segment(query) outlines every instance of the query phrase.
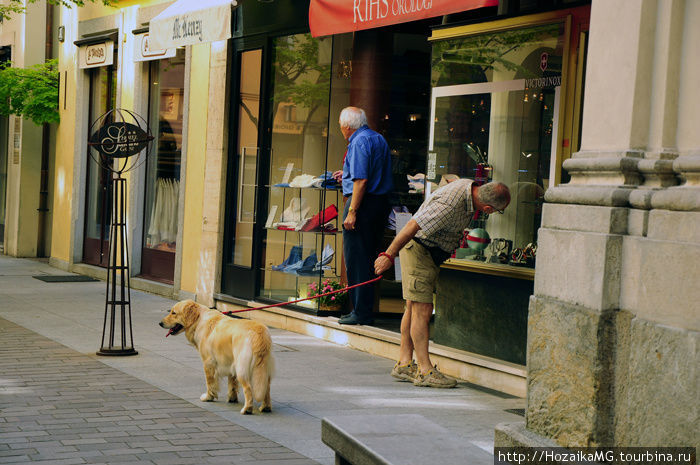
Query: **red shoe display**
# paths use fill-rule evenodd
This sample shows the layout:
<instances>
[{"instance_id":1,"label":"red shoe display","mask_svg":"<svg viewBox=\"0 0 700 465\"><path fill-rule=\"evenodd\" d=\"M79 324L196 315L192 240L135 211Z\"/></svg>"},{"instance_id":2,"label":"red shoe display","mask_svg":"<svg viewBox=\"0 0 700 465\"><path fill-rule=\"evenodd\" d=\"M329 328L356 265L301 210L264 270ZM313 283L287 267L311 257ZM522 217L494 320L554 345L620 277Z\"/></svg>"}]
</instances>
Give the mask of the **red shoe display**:
<instances>
[{"instance_id":1,"label":"red shoe display","mask_svg":"<svg viewBox=\"0 0 700 465\"><path fill-rule=\"evenodd\" d=\"M331 205L315 215L305 223L301 230L302 231L310 231L315 230L319 228L323 225L334 219L338 217L338 210L336 205Z\"/></svg>"}]
</instances>

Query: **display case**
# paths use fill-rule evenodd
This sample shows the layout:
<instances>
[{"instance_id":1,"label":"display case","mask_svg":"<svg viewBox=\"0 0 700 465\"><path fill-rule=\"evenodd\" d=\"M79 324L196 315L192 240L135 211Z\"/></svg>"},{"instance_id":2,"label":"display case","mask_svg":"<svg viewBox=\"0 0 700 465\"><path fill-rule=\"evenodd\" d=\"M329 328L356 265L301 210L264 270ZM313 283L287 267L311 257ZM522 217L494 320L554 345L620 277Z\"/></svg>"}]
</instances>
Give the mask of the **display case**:
<instances>
[{"instance_id":1,"label":"display case","mask_svg":"<svg viewBox=\"0 0 700 465\"><path fill-rule=\"evenodd\" d=\"M565 40L565 21L523 28L433 41L432 89L429 149L426 174L426 193L453 178L471 178L478 182L501 181L510 187L511 203L502 215L491 215L475 221L470 227L485 229L491 241L486 250L476 250L468 245L466 235L452 262L473 261L510 267L534 268L537 248L537 231L541 222L541 209L545 193L556 170L557 133L562 81L562 60Z\"/></svg>"},{"instance_id":2,"label":"display case","mask_svg":"<svg viewBox=\"0 0 700 465\"><path fill-rule=\"evenodd\" d=\"M270 185L270 208L265 226L266 234L266 245L261 296L276 301L290 301L321 293L324 289L340 283L342 260L342 223L339 216L342 203L342 193L338 188L277 186ZM345 296L333 296L333 298L304 300L293 305L318 315L339 315L343 309Z\"/></svg>"},{"instance_id":3,"label":"display case","mask_svg":"<svg viewBox=\"0 0 700 465\"><path fill-rule=\"evenodd\" d=\"M337 121L340 110L348 104L349 84L340 74L331 72L332 64L341 62L351 40L351 36L335 38L314 38L306 33L274 38L272 58L273 67L270 99L271 117L269 175L264 187L267 210L260 218L263 234L263 243L259 297L274 302L285 302L305 298L330 286L340 286L342 262L342 222L343 196L339 183L331 177L333 172L342 169L346 143L338 127L329 127L329 119ZM343 307L330 308L328 304L338 302L329 298L304 300L293 305L296 309L323 315L339 315ZM331 92L331 82L337 82L336 93Z\"/></svg>"}]
</instances>

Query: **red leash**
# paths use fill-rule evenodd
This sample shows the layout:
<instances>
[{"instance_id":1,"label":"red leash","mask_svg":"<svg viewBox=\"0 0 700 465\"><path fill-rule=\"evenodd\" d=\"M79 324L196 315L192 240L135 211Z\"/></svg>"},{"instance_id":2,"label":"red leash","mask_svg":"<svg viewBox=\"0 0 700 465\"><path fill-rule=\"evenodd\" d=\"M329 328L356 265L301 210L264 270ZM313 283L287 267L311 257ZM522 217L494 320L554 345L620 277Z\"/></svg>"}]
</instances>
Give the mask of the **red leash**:
<instances>
[{"instance_id":1,"label":"red leash","mask_svg":"<svg viewBox=\"0 0 700 465\"><path fill-rule=\"evenodd\" d=\"M381 275L373 279L367 281L343 288L310 297L299 299L292 301L282 302L275 304L258 307L249 308L231 311L221 312L226 315L230 315L236 313L282 306L297 303L303 301L311 300L330 295L342 292L358 287L370 284L378 281L382 279Z\"/></svg>"}]
</instances>

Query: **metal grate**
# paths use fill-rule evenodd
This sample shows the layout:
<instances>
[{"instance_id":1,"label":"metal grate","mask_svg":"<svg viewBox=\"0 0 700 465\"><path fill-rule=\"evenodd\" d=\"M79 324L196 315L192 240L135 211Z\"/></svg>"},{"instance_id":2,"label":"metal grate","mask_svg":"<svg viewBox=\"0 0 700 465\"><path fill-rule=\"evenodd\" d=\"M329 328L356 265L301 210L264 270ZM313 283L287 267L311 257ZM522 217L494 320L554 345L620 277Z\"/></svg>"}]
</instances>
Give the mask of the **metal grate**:
<instances>
[{"instance_id":1,"label":"metal grate","mask_svg":"<svg viewBox=\"0 0 700 465\"><path fill-rule=\"evenodd\" d=\"M93 282L98 280L88 276L80 275L39 275L37 276L31 276L34 278L48 283L65 282Z\"/></svg>"}]
</instances>

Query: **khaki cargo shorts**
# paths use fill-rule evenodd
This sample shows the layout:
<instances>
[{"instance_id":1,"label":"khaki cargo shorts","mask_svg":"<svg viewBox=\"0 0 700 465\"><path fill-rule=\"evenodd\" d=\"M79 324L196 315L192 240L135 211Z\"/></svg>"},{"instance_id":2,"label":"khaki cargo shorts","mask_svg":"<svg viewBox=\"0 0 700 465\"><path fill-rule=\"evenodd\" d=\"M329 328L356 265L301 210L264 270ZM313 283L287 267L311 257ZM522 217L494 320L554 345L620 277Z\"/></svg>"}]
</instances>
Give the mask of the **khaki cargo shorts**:
<instances>
[{"instance_id":1,"label":"khaki cargo shorts","mask_svg":"<svg viewBox=\"0 0 700 465\"><path fill-rule=\"evenodd\" d=\"M413 240L412 240L399 252L402 283L403 298L414 302L427 303L433 303L433 295L435 291L439 270L428 251L424 247Z\"/></svg>"}]
</instances>

